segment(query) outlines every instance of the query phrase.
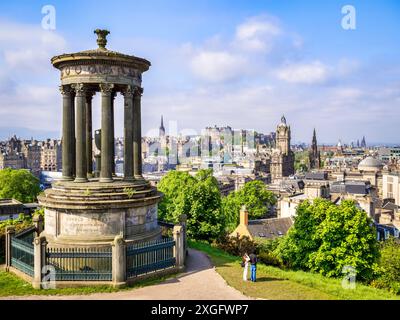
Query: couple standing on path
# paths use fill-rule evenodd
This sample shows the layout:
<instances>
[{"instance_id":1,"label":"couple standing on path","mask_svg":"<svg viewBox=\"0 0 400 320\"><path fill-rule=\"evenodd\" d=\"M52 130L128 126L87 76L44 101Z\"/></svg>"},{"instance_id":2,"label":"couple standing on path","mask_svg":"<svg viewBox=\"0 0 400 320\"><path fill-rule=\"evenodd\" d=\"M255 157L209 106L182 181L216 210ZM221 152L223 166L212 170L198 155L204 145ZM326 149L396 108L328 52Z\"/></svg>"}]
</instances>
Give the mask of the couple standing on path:
<instances>
[{"instance_id":1,"label":"couple standing on path","mask_svg":"<svg viewBox=\"0 0 400 320\"><path fill-rule=\"evenodd\" d=\"M252 282L256 282L256 273L257 257L255 253L254 252L249 255L246 252L242 258L242 266L244 267L243 276L243 280L247 282L248 265L250 261L251 269L251 280Z\"/></svg>"}]
</instances>

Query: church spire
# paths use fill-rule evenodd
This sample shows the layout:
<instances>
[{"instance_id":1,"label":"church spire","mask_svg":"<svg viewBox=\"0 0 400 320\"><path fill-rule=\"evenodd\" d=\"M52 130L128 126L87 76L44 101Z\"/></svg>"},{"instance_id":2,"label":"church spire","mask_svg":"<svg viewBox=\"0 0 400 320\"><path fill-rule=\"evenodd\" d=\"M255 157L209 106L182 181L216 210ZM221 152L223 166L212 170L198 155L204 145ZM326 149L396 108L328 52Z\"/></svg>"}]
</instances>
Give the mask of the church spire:
<instances>
[{"instance_id":1,"label":"church spire","mask_svg":"<svg viewBox=\"0 0 400 320\"><path fill-rule=\"evenodd\" d=\"M312 144L314 145L315 144L316 146L317 142L316 135L316 131L314 127L313 133Z\"/></svg>"},{"instance_id":2,"label":"church spire","mask_svg":"<svg viewBox=\"0 0 400 320\"><path fill-rule=\"evenodd\" d=\"M309 168L312 169L319 169L321 164L320 153L318 149L316 134L316 131L314 127L313 134L312 143L311 148L309 152Z\"/></svg>"},{"instance_id":3,"label":"church spire","mask_svg":"<svg viewBox=\"0 0 400 320\"><path fill-rule=\"evenodd\" d=\"M159 136L165 136L165 129L163 123L163 115L161 115L161 124L159 130Z\"/></svg>"}]
</instances>

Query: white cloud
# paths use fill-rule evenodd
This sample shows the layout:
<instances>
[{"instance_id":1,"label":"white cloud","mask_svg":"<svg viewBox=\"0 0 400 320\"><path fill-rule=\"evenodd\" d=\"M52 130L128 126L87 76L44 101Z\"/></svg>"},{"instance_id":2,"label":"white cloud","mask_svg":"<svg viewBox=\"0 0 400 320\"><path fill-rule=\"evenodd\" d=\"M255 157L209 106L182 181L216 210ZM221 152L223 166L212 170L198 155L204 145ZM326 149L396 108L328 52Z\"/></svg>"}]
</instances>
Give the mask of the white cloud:
<instances>
[{"instance_id":1,"label":"white cloud","mask_svg":"<svg viewBox=\"0 0 400 320\"><path fill-rule=\"evenodd\" d=\"M10 69L14 72L22 72L33 71L37 72L50 70L50 58L54 55L59 54L64 51L66 44L64 38L54 31L41 29L40 25L17 24L5 21L0 21L0 51L4 57L5 67Z\"/></svg>"},{"instance_id":2,"label":"white cloud","mask_svg":"<svg viewBox=\"0 0 400 320\"><path fill-rule=\"evenodd\" d=\"M281 35L283 32L280 27L276 19L274 19L271 17L264 16L260 16L249 19L245 22L237 27L235 36L234 45L238 47L243 50L266 52L270 51L273 45L273 41L276 37Z\"/></svg>"},{"instance_id":3,"label":"white cloud","mask_svg":"<svg viewBox=\"0 0 400 320\"><path fill-rule=\"evenodd\" d=\"M246 59L241 56L230 53L226 51L201 51L193 56L191 63L191 68L195 75L205 80L213 82L218 82L230 80L235 78L239 76L245 69L246 63Z\"/></svg>"},{"instance_id":4,"label":"white cloud","mask_svg":"<svg viewBox=\"0 0 400 320\"><path fill-rule=\"evenodd\" d=\"M357 99L363 96L363 91L359 90L361 89L348 87L346 88L339 88L334 90L333 92L334 96L336 99L345 100L352 100Z\"/></svg>"},{"instance_id":5,"label":"white cloud","mask_svg":"<svg viewBox=\"0 0 400 320\"><path fill-rule=\"evenodd\" d=\"M277 77L280 79L290 83L301 84L312 84L321 83L327 80L329 75L329 67L319 61L315 61L310 63L301 63L288 65L284 67L277 71Z\"/></svg>"}]
</instances>

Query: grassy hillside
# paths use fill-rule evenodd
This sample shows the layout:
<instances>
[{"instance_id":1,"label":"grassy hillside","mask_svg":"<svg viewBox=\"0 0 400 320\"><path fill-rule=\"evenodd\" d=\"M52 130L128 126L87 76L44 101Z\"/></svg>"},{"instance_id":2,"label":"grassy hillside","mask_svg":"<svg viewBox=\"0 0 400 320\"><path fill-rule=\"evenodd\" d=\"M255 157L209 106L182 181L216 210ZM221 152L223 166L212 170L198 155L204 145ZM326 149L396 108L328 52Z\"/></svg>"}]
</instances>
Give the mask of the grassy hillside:
<instances>
[{"instance_id":1,"label":"grassy hillside","mask_svg":"<svg viewBox=\"0 0 400 320\"><path fill-rule=\"evenodd\" d=\"M240 264L240 259L230 255L223 251L213 247L206 243L190 241L189 243L190 247L204 252L208 254L216 268L216 270L226 281L231 286L248 296L258 298L280 300L334 300L338 299L351 300L365 300L400 299L400 297L392 294L387 291L373 288L357 283L356 289L352 290L343 288L340 279L333 279L324 277L320 275L301 271L287 271L274 267L258 264L257 273L257 283L242 281L242 274L243 270Z\"/></svg>"}]
</instances>

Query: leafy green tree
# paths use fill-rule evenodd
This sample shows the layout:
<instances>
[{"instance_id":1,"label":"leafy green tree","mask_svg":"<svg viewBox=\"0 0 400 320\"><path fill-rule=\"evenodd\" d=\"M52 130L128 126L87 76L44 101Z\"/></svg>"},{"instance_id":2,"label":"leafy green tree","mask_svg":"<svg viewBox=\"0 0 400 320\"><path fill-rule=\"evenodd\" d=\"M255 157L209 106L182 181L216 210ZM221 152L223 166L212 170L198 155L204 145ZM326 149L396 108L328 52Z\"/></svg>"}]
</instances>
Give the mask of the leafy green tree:
<instances>
[{"instance_id":1,"label":"leafy green tree","mask_svg":"<svg viewBox=\"0 0 400 320\"><path fill-rule=\"evenodd\" d=\"M256 219L264 217L269 211L271 206L276 203L276 199L273 193L267 190L265 184L261 181L255 180L246 183L240 190L231 193L227 196L223 198L222 202L223 210L227 220L229 230L233 230L239 222L239 213L242 206L245 205L249 213L249 219Z\"/></svg>"},{"instance_id":2,"label":"leafy green tree","mask_svg":"<svg viewBox=\"0 0 400 320\"><path fill-rule=\"evenodd\" d=\"M306 201L299 205L293 225L284 239L277 248L277 253L286 264L293 268L314 271L329 277L338 277L343 276L343 267L350 266L356 270L358 279L368 280L372 279L377 268L377 260L379 256L378 245L376 238L376 232L371 220L364 211L357 207L354 201L348 200L344 201L338 206L325 199L317 199L312 203Z\"/></svg>"},{"instance_id":3,"label":"leafy green tree","mask_svg":"<svg viewBox=\"0 0 400 320\"><path fill-rule=\"evenodd\" d=\"M159 218L176 224L180 215L187 214L187 220L188 236L194 239L207 240L211 240L216 238L221 235L225 228L225 220L221 210L221 197L217 181L212 175L212 170L201 170L193 177L185 172L171 171L164 177L161 180L158 186L159 190L164 193L164 197L159 206Z\"/></svg>"},{"instance_id":4,"label":"leafy green tree","mask_svg":"<svg viewBox=\"0 0 400 320\"><path fill-rule=\"evenodd\" d=\"M196 182L196 179L186 172L174 171L169 171L167 175L163 177L157 187L159 191L163 192L164 196L158 207L159 217L161 220L168 221L175 223L177 222L180 215L188 212L190 208L190 204L187 197L185 195L190 192Z\"/></svg>"},{"instance_id":5,"label":"leafy green tree","mask_svg":"<svg viewBox=\"0 0 400 320\"><path fill-rule=\"evenodd\" d=\"M25 203L30 202L36 201L36 198L40 191L39 179L32 175L29 171L21 169L22 170L15 170L7 168L0 171L0 198L13 198L20 201Z\"/></svg>"},{"instance_id":6,"label":"leafy green tree","mask_svg":"<svg viewBox=\"0 0 400 320\"><path fill-rule=\"evenodd\" d=\"M391 238L383 242L380 247L380 254L379 265L380 269L378 278L371 284L375 287L382 288L387 288L392 292L396 294L400 294L400 243L395 238L391 237Z\"/></svg>"},{"instance_id":7,"label":"leafy green tree","mask_svg":"<svg viewBox=\"0 0 400 320\"><path fill-rule=\"evenodd\" d=\"M308 170L309 162L309 154L307 150L303 151L295 152L295 160L294 167L296 171L302 171L304 168L306 172Z\"/></svg>"},{"instance_id":8,"label":"leafy green tree","mask_svg":"<svg viewBox=\"0 0 400 320\"><path fill-rule=\"evenodd\" d=\"M331 207L331 202L320 199L315 199L313 203L306 201L303 202L298 206L294 220L294 225L289 230L287 235L281 241L277 249L277 254L290 268L308 270L308 264L311 253L317 251L321 243L316 236L318 226L322 223L326 217L327 210Z\"/></svg>"}]
</instances>

